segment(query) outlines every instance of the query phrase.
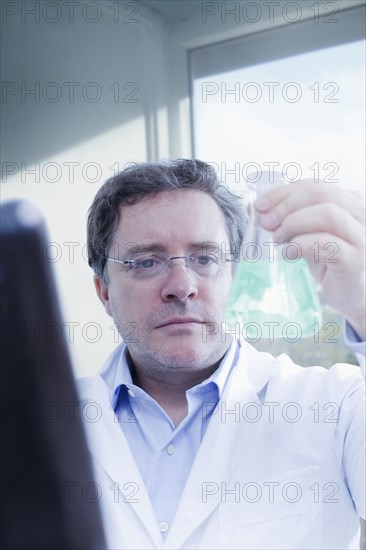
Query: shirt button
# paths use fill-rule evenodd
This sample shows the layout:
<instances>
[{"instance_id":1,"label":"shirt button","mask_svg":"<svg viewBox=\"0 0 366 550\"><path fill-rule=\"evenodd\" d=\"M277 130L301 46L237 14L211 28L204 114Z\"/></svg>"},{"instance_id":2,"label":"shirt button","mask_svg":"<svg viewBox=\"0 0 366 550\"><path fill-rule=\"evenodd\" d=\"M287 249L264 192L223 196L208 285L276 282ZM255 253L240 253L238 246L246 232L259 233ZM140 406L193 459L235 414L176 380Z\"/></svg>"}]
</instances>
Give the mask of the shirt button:
<instances>
[{"instance_id":1,"label":"shirt button","mask_svg":"<svg viewBox=\"0 0 366 550\"><path fill-rule=\"evenodd\" d=\"M128 393L129 395L134 398L136 397L135 393L130 389L129 388Z\"/></svg>"},{"instance_id":2,"label":"shirt button","mask_svg":"<svg viewBox=\"0 0 366 550\"><path fill-rule=\"evenodd\" d=\"M168 524L165 522L160 522L159 525L159 529L161 533L165 533L169 528Z\"/></svg>"},{"instance_id":3,"label":"shirt button","mask_svg":"<svg viewBox=\"0 0 366 550\"><path fill-rule=\"evenodd\" d=\"M167 452L169 455L173 455L176 449L175 445L171 444L167 446Z\"/></svg>"}]
</instances>

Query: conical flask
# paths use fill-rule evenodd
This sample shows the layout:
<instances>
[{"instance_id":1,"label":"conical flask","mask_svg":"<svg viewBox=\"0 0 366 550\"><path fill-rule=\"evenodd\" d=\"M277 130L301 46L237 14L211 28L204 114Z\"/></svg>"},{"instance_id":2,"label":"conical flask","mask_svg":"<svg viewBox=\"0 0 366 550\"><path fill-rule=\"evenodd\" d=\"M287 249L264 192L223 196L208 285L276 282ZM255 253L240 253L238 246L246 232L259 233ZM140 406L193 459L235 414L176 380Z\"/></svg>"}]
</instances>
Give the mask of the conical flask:
<instances>
[{"instance_id":1,"label":"conical flask","mask_svg":"<svg viewBox=\"0 0 366 550\"><path fill-rule=\"evenodd\" d=\"M286 184L282 174L277 172L263 171L259 174L249 175L246 182L248 194L248 223L245 240L235 270L233 283L224 314L224 327L252 340L283 338L293 343L303 337L313 336L321 322L321 309L313 277L306 262L302 257L301 247L297 246L295 259L289 259L288 254L289 247L296 247L296 243L281 244L274 242L272 233L260 228L253 203L259 195L277 186Z\"/></svg>"}]
</instances>

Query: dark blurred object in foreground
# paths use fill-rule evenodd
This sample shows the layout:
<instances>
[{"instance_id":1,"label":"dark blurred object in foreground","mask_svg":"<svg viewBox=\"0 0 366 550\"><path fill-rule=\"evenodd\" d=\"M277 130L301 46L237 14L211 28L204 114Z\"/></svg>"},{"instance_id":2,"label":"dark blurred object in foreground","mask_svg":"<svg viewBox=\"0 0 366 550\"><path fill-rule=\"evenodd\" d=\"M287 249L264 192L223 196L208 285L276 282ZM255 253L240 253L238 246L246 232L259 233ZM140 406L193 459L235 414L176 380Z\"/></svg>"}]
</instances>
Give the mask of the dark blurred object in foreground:
<instances>
[{"instance_id":1,"label":"dark blurred object in foreground","mask_svg":"<svg viewBox=\"0 0 366 550\"><path fill-rule=\"evenodd\" d=\"M100 489L94 482L80 416L81 412L74 384L71 367L54 280L47 254L47 236L42 217L36 208L28 201L12 201L0 206L1 242L0 283L1 345L0 423L1 443L0 465L1 469L1 501L0 546L9 550L100 549L105 547L99 508Z\"/></svg>"}]
</instances>

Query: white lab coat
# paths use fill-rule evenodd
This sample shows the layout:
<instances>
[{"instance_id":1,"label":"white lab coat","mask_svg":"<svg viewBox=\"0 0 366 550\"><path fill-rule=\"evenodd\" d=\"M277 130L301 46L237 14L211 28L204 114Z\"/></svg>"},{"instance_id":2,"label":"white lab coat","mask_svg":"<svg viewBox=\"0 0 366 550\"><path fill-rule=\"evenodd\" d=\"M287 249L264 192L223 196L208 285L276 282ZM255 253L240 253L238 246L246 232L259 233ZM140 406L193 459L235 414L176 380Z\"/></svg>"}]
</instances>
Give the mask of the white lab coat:
<instances>
[{"instance_id":1,"label":"white lab coat","mask_svg":"<svg viewBox=\"0 0 366 550\"><path fill-rule=\"evenodd\" d=\"M347 365L335 365L329 371L320 367L302 368L294 365L286 355L275 359L270 355L258 352L244 342L230 381L210 422L189 476L174 520L163 540L147 493L126 439L111 407L107 386L100 375L79 381L83 416L90 451L92 456L108 547L112 549L275 549L334 549L359 548L359 516L365 517L365 413L364 382L358 367ZM107 368L113 368L122 350L119 346L107 363Z\"/></svg>"}]
</instances>

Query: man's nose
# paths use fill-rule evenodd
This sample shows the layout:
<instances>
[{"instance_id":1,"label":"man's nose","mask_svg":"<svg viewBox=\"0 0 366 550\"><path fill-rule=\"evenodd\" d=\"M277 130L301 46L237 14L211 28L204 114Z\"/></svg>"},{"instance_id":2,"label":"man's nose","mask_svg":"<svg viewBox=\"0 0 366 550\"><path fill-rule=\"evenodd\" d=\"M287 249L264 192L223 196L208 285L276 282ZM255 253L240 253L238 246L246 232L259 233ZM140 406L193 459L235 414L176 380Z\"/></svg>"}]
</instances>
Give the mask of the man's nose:
<instances>
[{"instance_id":1,"label":"man's nose","mask_svg":"<svg viewBox=\"0 0 366 550\"><path fill-rule=\"evenodd\" d=\"M195 274L186 267L184 259L175 259L169 274L164 280L162 288L162 297L163 301L170 301L175 299L184 300L188 298L191 299L195 299L198 293L196 277Z\"/></svg>"}]
</instances>

